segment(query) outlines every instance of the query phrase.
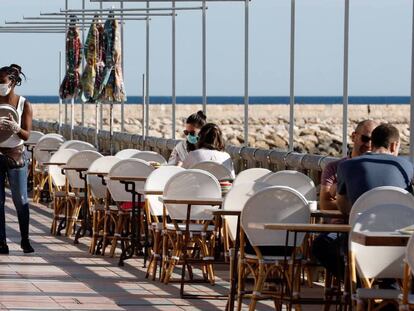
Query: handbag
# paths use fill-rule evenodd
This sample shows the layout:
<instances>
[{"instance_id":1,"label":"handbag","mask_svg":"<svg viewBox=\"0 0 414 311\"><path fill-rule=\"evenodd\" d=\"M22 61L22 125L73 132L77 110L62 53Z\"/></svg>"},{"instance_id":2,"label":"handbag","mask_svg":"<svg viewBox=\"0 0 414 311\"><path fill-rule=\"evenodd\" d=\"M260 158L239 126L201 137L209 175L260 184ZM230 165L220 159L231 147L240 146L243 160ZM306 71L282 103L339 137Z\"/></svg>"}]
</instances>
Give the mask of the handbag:
<instances>
[{"instance_id":1,"label":"handbag","mask_svg":"<svg viewBox=\"0 0 414 311\"><path fill-rule=\"evenodd\" d=\"M10 169L21 168L25 166L24 150L24 146L20 145L12 148L0 148L0 157L4 158L5 165L6 165L8 169Z\"/></svg>"}]
</instances>

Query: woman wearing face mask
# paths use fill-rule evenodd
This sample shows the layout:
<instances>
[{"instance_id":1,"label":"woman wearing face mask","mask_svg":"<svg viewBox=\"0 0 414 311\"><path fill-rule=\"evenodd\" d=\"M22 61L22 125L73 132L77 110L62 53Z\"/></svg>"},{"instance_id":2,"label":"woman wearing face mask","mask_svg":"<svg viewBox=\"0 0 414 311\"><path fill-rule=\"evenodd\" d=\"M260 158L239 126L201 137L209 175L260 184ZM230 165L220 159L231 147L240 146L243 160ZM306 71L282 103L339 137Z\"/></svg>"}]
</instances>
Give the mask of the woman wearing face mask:
<instances>
[{"instance_id":1,"label":"woman wearing face mask","mask_svg":"<svg viewBox=\"0 0 414 311\"><path fill-rule=\"evenodd\" d=\"M6 104L15 108L18 115L17 123L10 114L8 118L0 118L0 131L6 131L13 133L8 139L0 144L0 254L8 254L9 251L6 240L5 219L5 180L7 176L11 190L13 202L17 211L21 238L21 247L25 253L35 252L29 242L29 208L27 192L27 162L24 153L24 149L23 142L29 138L30 133L32 126L32 108L30 103L23 97L14 93L15 86L21 85L23 74L20 66L13 64L12 65L0 68L0 104Z\"/></svg>"},{"instance_id":2,"label":"woman wearing face mask","mask_svg":"<svg viewBox=\"0 0 414 311\"><path fill-rule=\"evenodd\" d=\"M202 110L197 112L191 115L187 118L184 133L186 137L186 140L181 142L175 146L170 156L168 163L170 165L176 165L181 166L183 162L188 155L189 152L196 149L196 145L198 141L198 132L206 122L206 117Z\"/></svg>"}]
</instances>

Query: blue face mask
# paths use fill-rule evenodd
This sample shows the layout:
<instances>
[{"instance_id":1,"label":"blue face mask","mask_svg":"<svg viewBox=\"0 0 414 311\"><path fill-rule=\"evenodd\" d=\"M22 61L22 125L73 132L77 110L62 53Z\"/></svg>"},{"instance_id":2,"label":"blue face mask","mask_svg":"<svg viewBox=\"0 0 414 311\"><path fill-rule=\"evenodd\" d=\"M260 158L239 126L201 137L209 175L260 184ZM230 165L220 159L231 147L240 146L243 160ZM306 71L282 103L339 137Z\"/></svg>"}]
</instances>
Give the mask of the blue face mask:
<instances>
[{"instance_id":1,"label":"blue face mask","mask_svg":"<svg viewBox=\"0 0 414 311\"><path fill-rule=\"evenodd\" d=\"M195 145L198 141L198 136L189 134L188 136L187 134L187 140L190 144L194 144Z\"/></svg>"}]
</instances>

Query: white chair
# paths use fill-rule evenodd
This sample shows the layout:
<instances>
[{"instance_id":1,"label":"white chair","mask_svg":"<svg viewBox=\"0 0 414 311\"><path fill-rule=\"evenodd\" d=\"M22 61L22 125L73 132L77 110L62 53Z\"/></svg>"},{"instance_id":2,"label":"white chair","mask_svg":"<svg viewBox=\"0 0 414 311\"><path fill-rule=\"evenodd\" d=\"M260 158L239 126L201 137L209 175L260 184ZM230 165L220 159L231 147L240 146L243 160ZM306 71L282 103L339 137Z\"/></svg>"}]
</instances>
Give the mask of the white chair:
<instances>
[{"instance_id":1,"label":"white chair","mask_svg":"<svg viewBox=\"0 0 414 311\"><path fill-rule=\"evenodd\" d=\"M279 186L273 186L259 191L247 200L243 208L241 215L241 245L244 245L245 235L255 251L253 255L245 252L243 247L241 247L239 260L239 289L238 302L240 308L244 295L244 280L246 275L250 274L254 275L255 283L249 307L249 310L255 310L256 303L261 294L263 294L263 287L268 275L273 272L284 280L284 274L288 271L295 271L291 283L286 285L290 287L289 292L294 292L298 293L300 288L300 269L288 269L283 265L285 253L288 259L295 258L295 253L296 249L286 249L286 231L280 230L281 231L251 228L248 224L257 223L309 223L310 219L310 210L306 199L297 191L289 187ZM297 234L296 243L297 247L301 246L305 236L304 234ZM276 251L270 255L264 253L263 247L270 247ZM291 234L288 243L288 247L293 247L294 243L293 234ZM273 292L276 296L281 294Z\"/></svg>"},{"instance_id":2,"label":"white chair","mask_svg":"<svg viewBox=\"0 0 414 311\"><path fill-rule=\"evenodd\" d=\"M165 158L161 155L153 151L142 151L140 152L135 154L130 157L133 158L143 160L149 162L156 162L161 164L162 165L166 164L167 162Z\"/></svg>"},{"instance_id":3,"label":"white chair","mask_svg":"<svg viewBox=\"0 0 414 311\"><path fill-rule=\"evenodd\" d=\"M204 161L198 163L191 167L193 169L198 169L203 170L209 172L216 177L219 181L226 180L231 180L233 179L232 172L223 165L219 163L212 161Z\"/></svg>"},{"instance_id":4,"label":"white chair","mask_svg":"<svg viewBox=\"0 0 414 311\"><path fill-rule=\"evenodd\" d=\"M87 142L76 140L70 140L72 141L67 141L59 148L62 149L66 148L70 149L74 149L79 151L88 150L96 151L96 147L91 144Z\"/></svg>"},{"instance_id":5,"label":"white chair","mask_svg":"<svg viewBox=\"0 0 414 311\"><path fill-rule=\"evenodd\" d=\"M412 283L414 268L414 238L412 234L407 244L405 257L404 272L403 286L402 287L403 291L401 299L400 306L399 310L404 311L414 310L414 296L410 292L411 287Z\"/></svg>"},{"instance_id":6,"label":"white chair","mask_svg":"<svg viewBox=\"0 0 414 311\"><path fill-rule=\"evenodd\" d=\"M44 137L46 138L51 137L58 138L63 140L64 142L65 140L64 136L60 135L62 134L54 133L48 133L43 136Z\"/></svg>"},{"instance_id":7,"label":"white chair","mask_svg":"<svg viewBox=\"0 0 414 311\"><path fill-rule=\"evenodd\" d=\"M215 229L214 225L210 225L213 218L211 211L206 211L212 206L200 205L192 205L190 208L189 219L187 219L187 210L188 206L185 204L165 204L166 209L172 222L172 226L167 226L164 221L164 229L173 245L172 255L167 259L167 265L164 280L165 284L169 282L174 268L180 259L181 261L186 253L186 248L195 245L199 246L202 259L210 259L214 245L215 237ZM214 199L221 199L221 189L218 180L211 173L201 170L189 169L176 174L170 178L165 186L163 197L169 199L201 199L205 198ZM211 264L204 264L204 278L214 284L214 272ZM189 232L186 232L186 224L189 220ZM189 241L186 240L189 235Z\"/></svg>"},{"instance_id":8,"label":"white chair","mask_svg":"<svg viewBox=\"0 0 414 311\"><path fill-rule=\"evenodd\" d=\"M40 138L44 136L45 135L41 132L37 131L31 131L29 137L27 141L24 142L27 144L36 144L40 139Z\"/></svg>"},{"instance_id":9,"label":"white chair","mask_svg":"<svg viewBox=\"0 0 414 311\"><path fill-rule=\"evenodd\" d=\"M169 179L176 174L185 170L184 168L177 166L163 166L151 172L145 184L145 192L150 191L155 193L153 194L146 194L147 210L147 218L150 223L149 227L152 232L153 238L153 244L146 276L148 278L152 273L152 279L155 280L158 260L160 259L161 253L162 226L163 226L162 220L163 214L163 204L159 199L162 195L165 186ZM161 194L154 194L159 193Z\"/></svg>"},{"instance_id":10,"label":"white chair","mask_svg":"<svg viewBox=\"0 0 414 311\"><path fill-rule=\"evenodd\" d=\"M237 175L233 182L233 186L235 186L240 183L251 182L259 182L267 176L272 174L272 171L269 170L264 168L251 168L242 171Z\"/></svg>"},{"instance_id":11,"label":"white chair","mask_svg":"<svg viewBox=\"0 0 414 311\"><path fill-rule=\"evenodd\" d=\"M401 293L399 290L387 289L373 289L371 288L375 280L385 278L402 279L403 275L403 260L405 253L405 247L375 246L366 246L352 241L353 232L392 232L410 225L414 224L414 198L411 194L404 190L399 188L386 186L375 188L363 194L354 204L351 211L349 223L352 227L349 241L350 271L357 304L357 310L366 310L364 306L364 301L367 300L370 306L373 299L396 300ZM355 290L356 286L355 274L360 276L362 287Z\"/></svg>"},{"instance_id":12,"label":"white chair","mask_svg":"<svg viewBox=\"0 0 414 311\"><path fill-rule=\"evenodd\" d=\"M48 179L48 175L47 166L44 166L43 163L48 162L50 159L53 153L57 151L60 146L64 141L64 139L56 136L51 136L45 135L40 138L38 142L34 148L34 159L35 161L34 166L33 183L34 181L33 196L33 202L39 202L41 194L45 186ZM43 150L48 148L48 151Z\"/></svg>"},{"instance_id":13,"label":"white chair","mask_svg":"<svg viewBox=\"0 0 414 311\"><path fill-rule=\"evenodd\" d=\"M296 190L300 193L309 201L317 201L317 193L315 185L311 178L304 174L296 171L290 170L282 170L284 171L279 171L269 175L262 179L263 182L273 186L285 186L290 187Z\"/></svg>"},{"instance_id":14,"label":"white chair","mask_svg":"<svg viewBox=\"0 0 414 311\"><path fill-rule=\"evenodd\" d=\"M105 248L106 239L108 228L107 229L109 213L109 204L107 201L107 188L104 179L107 175L112 167L122 159L114 156L106 156L97 159L91 164L88 171L87 180L90 192L92 217L92 229L93 233L90 245L90 253L95 253L95 249L99 238L102 238L102 248ZM100 173L100 176L97 174Z\"/></svg>"},{"instance_id":15,"label":"white chair","mask_svg":"<svg viewBox=\"0 0 414 311\"><path fill-rule=\"evenodd\" d=\"M51 234L55 236L58 232L57 224L61 219L66 221L67 213L67 199L66 178L64 174L62 174L61 165L49 165L48 169L50 181L53 185L52 194L54 211L54 215L51 228ZM65 150L60 150L51 156L50 161L52 163L62 163L62 165L66 164L68 160L73 154L77 153L77 151L73 149L63 149Z\"/></svg>"},{"instance_id":16,"label":"white chair","mask_svg":"<svg viewBox=\"0 0 414 311\"><path fill-rule=\"evenodd\" d=\"M115 233L113 237L107 237L112 240L110 255L114 255L119 239L123 243L130 240L129 236L125 237L121 237L124 231L128 231L129 225L129 219L131 211L131 207L125 207L125 203L132 202L132 194L126 191L124 184L117 180L111 180L110 178L115 176L118 177L148 177L154 169L147 161L131 158L122 160L113 165L108 174L107 186L113 200L117 203L118 209L117 214L118 212L115 228ZM144 192L145 181L135 181L135 189L139 194ZM141 196L141 202L135 202L142 207L144 196ZM140 223L143 215L143 208L141 208L141 215L138 215ZM139 232L139 238L141 238L141 232ZM141 229L146 230L142 225Z\"/></svg>"},{"instance_id":17,"label":"white chair","mask_svg":"<svg viewBox=\"0 0 414 311\"><path fill-rule=\"evenodd\" d=\"M71 235L78 218L80 210L85 199L85 192L87 192L87 189L85 189L85 181L79 177L79 171L73 170L66 170L65 173L70 187L73 192L73 195L69 196L71 203L72 208L69 212L69 218L67 222L66 235ZM92 163L97 159L103 157L101 154L95 151L86 150L84 151L78 151L69 158L66 166L72 168L89 168ZM86 174L87 170L81 173ZM85 211L88 213L91 211Z\"/></svg>"},{"instance_id":18,"label":"white chair","mask_svg":"<svg viewBox=\"0 0 414 311\"><path fill-rule=\"evenodd\" d=\"M134 155L142 151L139 150L137 149L124 149L119 151L114 155L117 157L121 159L125 159L130 158Z\"/></svg>"}]
</instances>

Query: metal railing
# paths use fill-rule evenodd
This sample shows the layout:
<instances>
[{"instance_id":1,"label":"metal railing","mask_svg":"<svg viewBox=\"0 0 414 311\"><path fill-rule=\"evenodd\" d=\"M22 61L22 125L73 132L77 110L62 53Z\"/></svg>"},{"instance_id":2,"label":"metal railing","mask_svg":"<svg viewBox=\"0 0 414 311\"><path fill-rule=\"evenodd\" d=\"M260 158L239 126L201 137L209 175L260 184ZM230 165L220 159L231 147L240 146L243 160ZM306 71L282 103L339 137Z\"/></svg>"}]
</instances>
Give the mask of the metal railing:
<instances>
[{"instance_id":1,"label":"metal railing","mask_svg":"<svg viewBox=\"0 0 414 311\"><path fill-rule=\"evenodd\" d=\"M264 149L249 147L243 147L228 145L225 150L232 156L236 172L255 167L267 168L273 171L288 169L296 170L306 174L312 178L317 186L320 182L320 177L322 169L330 162L338 158L328 156L291 152L279 149ZM131 148L156 151L168 159L174 147L180 140L169 139L147 136L138 135L124 132L114 132L113 141L113 151L116 152L122 149ZM85 141L95 145L96 132L96 128L91 128L75 126L73 133L73 139ZM32 129L46 133L59 133L59 124L50 122L34 120ZM101 130L98 135L98 142L101 153L110 153L110 131ZM61 133L66 139L70 139L70 134L71 130L70 125L63 124L61 128Z\"/></svg>"}]
</instances>

